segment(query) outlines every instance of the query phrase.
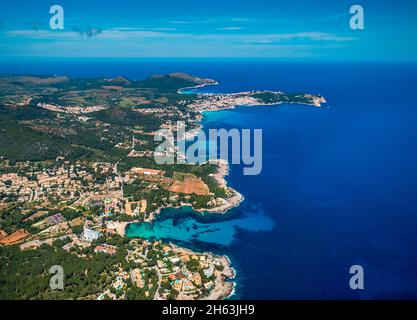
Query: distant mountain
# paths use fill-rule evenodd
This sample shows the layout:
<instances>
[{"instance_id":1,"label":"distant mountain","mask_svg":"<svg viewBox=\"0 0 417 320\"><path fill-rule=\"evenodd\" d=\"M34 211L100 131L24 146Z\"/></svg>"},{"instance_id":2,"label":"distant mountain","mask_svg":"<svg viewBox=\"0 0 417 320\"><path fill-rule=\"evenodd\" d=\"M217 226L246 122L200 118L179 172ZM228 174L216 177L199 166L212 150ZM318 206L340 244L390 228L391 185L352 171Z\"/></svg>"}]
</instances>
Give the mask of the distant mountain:
<instances>
[{"instance_id":1,"label":"distant mountain","mask_svg":"<svg viewBox=\"0 0 417 320\"><path fill-rule=\"evenodd\" d=\"M69 81L69 78L68 78L64 76L48 77L26 76L14 76L8 78L8 81L15 83L18 83L23 85L27 84L28 85L38 85L42 86L51 85L62 83Z\"/></svg>"},{"instance_id":2,"label":"distant mountain","mask_svg":"<svg viewBox=\"0 0 417 320\"><path fill-rule=\"evenodd\" d=\"M176 91L182 88L208 84L215 84L216 81L209 79L201 78L184 73L170 73L172 74L160 75L155 75L148 78L139 82L139 87L150 88L154 88L169 91Z\"/></svg>"},{"instance_id":3,"label":"distant mountain","mask_svg":"<svg viewBox=\"0 0 417 320\"><path fill-rule=\"evenodd\" d=\"M122 76L118 76L113 79L108 82L110 82L115 84L130 85L131 83L131 81L126 78Z\"/></svg>"}]
</instances>

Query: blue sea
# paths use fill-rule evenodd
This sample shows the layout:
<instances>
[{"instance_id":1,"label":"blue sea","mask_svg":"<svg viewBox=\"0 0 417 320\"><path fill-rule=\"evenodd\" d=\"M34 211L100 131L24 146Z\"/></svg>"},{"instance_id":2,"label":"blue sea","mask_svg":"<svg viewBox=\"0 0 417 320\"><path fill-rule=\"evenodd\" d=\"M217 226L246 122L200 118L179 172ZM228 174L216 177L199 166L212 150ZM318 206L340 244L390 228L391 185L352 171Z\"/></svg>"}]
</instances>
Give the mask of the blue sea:
<instances>
[{"instance_id":1,"label":"blue sea","mask_svg":"<svg viewBox=\"0 0 417 320\"><path fill-rule=\"evenodd\" d=\"M165 210L153 225L130 225L127 235L154 237L178 243L196 250L206 250L228 255L237 273L235 294L231 299L402 299L417 298L417 92L417 65L370 63L285 62L274 60L155 60L41 60L0 63L0 73L61 74L80 77L91 77L124 75L133 79L140 79L154 73L185 72L218 80L221 85L203 89L212 92L230 92L264 89L322 94L328 102L325 108L295 105L240 107L234 110L206 113L202 122L205 128L263 128L263 170L259 176L244 176L240 165L232 165L228 183L244 195L246 201L225 215L200 215L187 208ZM365 289L353 291L349 286L349 270L352 265L362 265L365 273Z\"/></svg>"}]
</instances>

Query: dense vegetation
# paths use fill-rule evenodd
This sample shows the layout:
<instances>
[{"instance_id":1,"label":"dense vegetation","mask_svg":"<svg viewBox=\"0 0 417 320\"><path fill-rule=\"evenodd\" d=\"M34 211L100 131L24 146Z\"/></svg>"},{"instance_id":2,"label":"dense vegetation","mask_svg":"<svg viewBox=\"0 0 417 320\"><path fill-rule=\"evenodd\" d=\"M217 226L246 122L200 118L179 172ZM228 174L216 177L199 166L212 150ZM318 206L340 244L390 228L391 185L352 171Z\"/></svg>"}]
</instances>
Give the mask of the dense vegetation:
<instances>
[{"instance_id":1,"label":"dense vegetation","mask_svg":"<svg viewBox=\"0 0 417 320\"><path fill-rule=\"evenodd\" d=\"M97 294L103 290L105 286L111 283L111 278L102 275L111 270L112 266L123 260L125 252L120 251L114 256L94 254L91 258L81 258L62 249L54 246L43 245L37 250L20 251L19 246L12 246L0 247L0 265L2 266L0 270L0 299L79 299L93 294ZM52 290L48 284L52 275L48 272L53 265L59 265L63 267L64 273L64 290Z\"/></svg>"},{"instance_id":2,"label":"dense vegetation","mask_svg":"<svg viewBox=\"0 0 417 320\"><path fill-rule=\"evenodd\" d=\"M23 161L27 160L34 161L40 161L50 159L54 159L60 155L66 156L69 159L76 159L87 153L86 151L76 146L71 145L69 142L62 138L35 131L15 121L4 120L6 121L0 121L0 154L13 162L16 161Z\"/></svg>"}]
</instances>

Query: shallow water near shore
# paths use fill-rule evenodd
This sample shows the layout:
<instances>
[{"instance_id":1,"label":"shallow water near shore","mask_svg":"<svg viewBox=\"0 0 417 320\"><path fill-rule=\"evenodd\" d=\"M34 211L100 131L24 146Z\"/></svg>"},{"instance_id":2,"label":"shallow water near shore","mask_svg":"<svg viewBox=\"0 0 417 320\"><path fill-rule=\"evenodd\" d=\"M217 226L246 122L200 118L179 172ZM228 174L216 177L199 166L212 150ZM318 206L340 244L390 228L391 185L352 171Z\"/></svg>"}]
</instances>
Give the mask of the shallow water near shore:
<instances>
[{"instance_id":1,"label":"shallow water near shore","mask_svg":"<svg viewBox=\"0 0 417 320\"><path fill-rule=\"evenodd\" d=\"M243 209L239 210L242 214L238 216L227 213L223 215L212 213L208 213L203 216L198 217L199 213L193 211L187 207L181 208L170 208L161 210L161 214L155 222L151 223L142 223L130 224L126 230L126 235L130 237L139 237L159 239L174 241L191 244L200 243L204 243L225 246L232 244L238 229L253 232L273 230L274 222L256 207Z\"/></svg>"}]
</instances>

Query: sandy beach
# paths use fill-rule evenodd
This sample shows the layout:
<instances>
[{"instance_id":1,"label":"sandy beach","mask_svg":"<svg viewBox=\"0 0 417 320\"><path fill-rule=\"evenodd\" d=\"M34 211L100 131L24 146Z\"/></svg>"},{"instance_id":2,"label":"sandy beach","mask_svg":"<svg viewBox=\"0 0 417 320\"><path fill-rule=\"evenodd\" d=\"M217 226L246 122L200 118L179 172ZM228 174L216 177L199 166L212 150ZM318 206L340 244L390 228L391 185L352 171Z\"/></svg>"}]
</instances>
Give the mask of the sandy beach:
<instances>
[{"instance_id":1,"label":"sandy beach","mask_svg":"<svg viewBox=\"0 0 417 320\"><path fill-rule=\"evenodd\" d=\"M129 223L137 223L138 221L127 222L115 221L108 221L106 224L107 229L113 230L122 237L125 236L125 232L126 228Z\"/></svg>"}]
</instances>

